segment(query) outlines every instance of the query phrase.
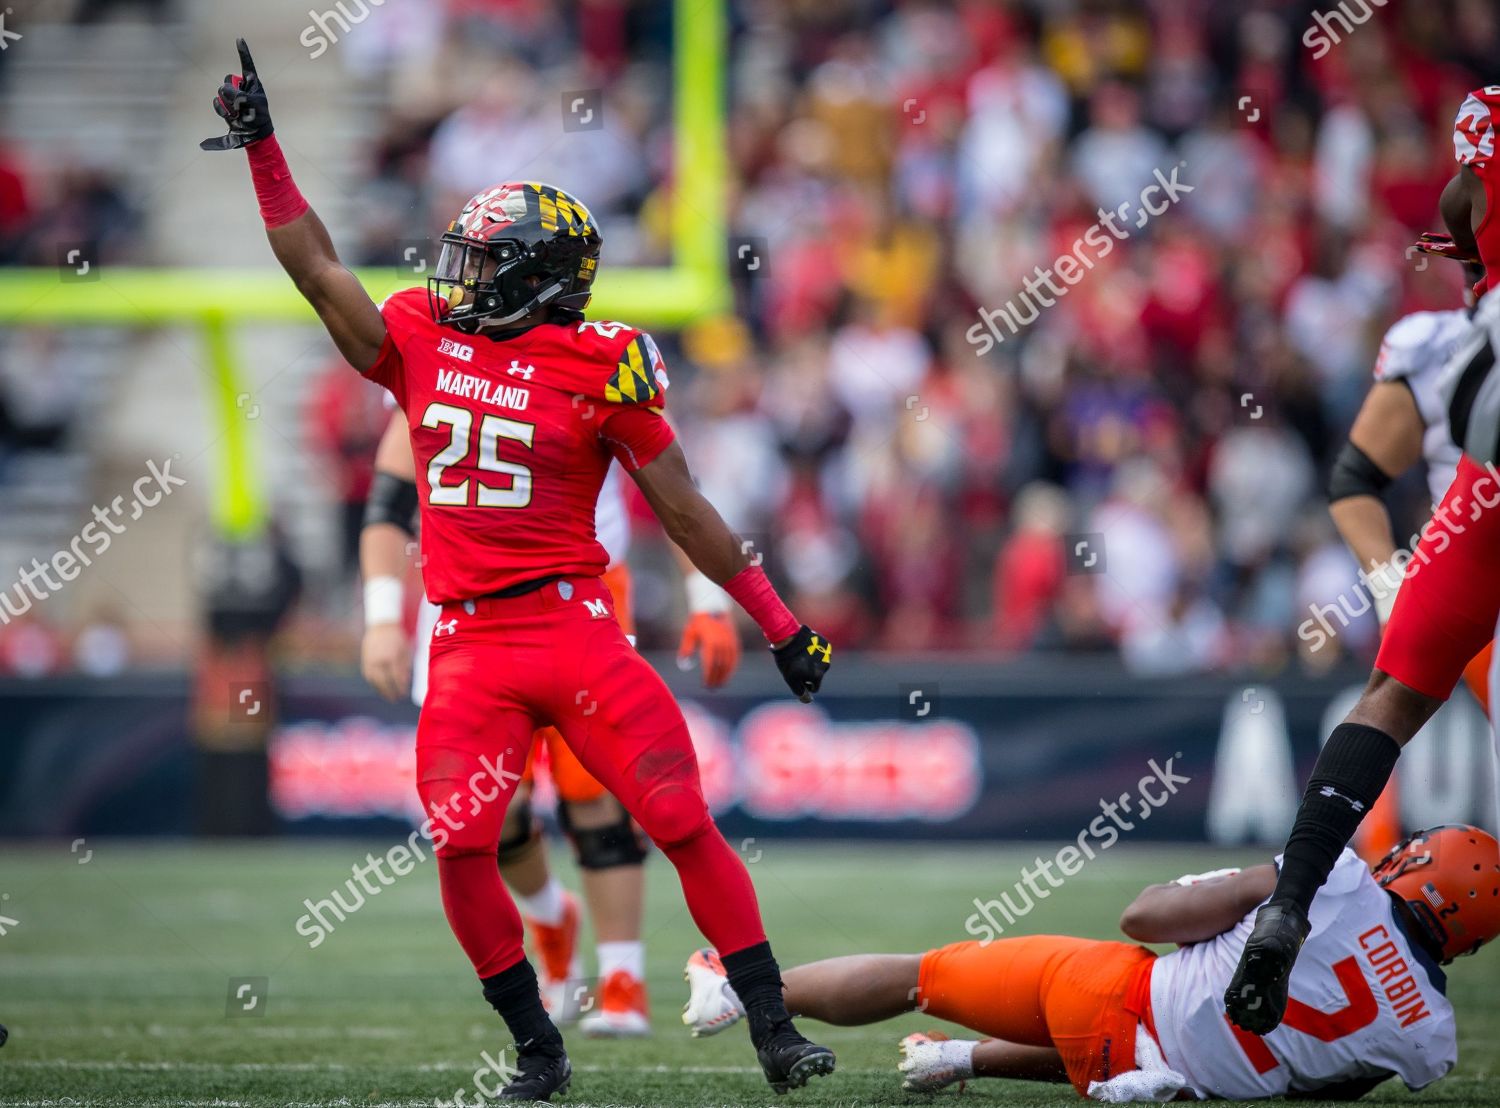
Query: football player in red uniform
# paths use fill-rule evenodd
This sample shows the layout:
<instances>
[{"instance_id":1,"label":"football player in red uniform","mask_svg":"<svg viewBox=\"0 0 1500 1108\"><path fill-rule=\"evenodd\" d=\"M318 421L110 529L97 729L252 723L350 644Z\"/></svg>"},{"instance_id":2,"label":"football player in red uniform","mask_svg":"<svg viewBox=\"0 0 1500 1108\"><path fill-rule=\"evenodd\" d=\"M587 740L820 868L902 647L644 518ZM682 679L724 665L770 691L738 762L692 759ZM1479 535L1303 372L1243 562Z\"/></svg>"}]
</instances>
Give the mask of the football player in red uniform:
<instances>
[{"instance_id":1,"label":"football player in red uniform","mask_svg":"<svg viewBox=\"0 0 1500 1108\"><path fill-rule=\"evenodd\" d=\"M1402 748L1448 698L1467 665L1493 637L1500 608L1500 580L1495 553L1500 550L1500 484L1494 471L1465 454L1459 461L1453 482L1422 531L1382 636L1374 670L1359 701L1325 744L1307 785L1286 848L1274 893L1260 910L1225 996L1226 1015L1244 1031L1264 1035L1278 1026L1286 1013L1290 972L1309 931L1308 908L1340 854L1386 786ZM1482 293L1500 272L1500 220L1492 219L1500 193L1492 106L1500 103L1500 85L1471 92L1459 110L1454 127L1455 156L1460 168L1441 195L1441 211L1449 236L1425 236L1420 246L1431 253L1483 264L1485 275L1474 291ZM1452 359L1473 370L1474 389L1494 360L1492 348L1461 341ZM1456 428L1463 404L1473 402L1473 389L1460 388L1447 413ZM1490 302L1487 298L1478 309L1483 317Z\"/></svg>"},{"instance_id":2,"label":"football player in red uniform","mask_svg":"<svg viewBox=\"0 0 1500 1108\"><path fill-rule=\"evenodd\" d=\"M417 784L433 833L444 909L455 934L517 1044L516 1076L501 1091L505 1099L543 1100L567 1088L572 1074L561 1037L541 1004L536 974L523 953L521 921L494 864L504 812L539 725L556 726L589 772L616 796L677 869L696 926L718 949L746 1011L759 1061L772 1088L783 1092L835 1067L832 1052L805 1039L792 1024L746 866L717 830L703 798L694 751L680 710L661 678L626 640L601 577L608 558L593 534L595 505L610 460L621 461L672 538L707 577L724 587L764 630L787 685L805 702L817 692L831 660L831 645L793 617L742 543L697 490L662 409L668 378L651 336L621 323L583 320L602 241L587 209L564 191L538 183L502 184L473 198L443 236L436 276L377 305L338 259L325 227L298 191L273 132L265 91L241 39L242 75L226 77L213 104L229 133L203 142L204 149L245 149L271 249L352 367L391 391L407 418L419 481L424 586L429 599L443 608L431 647L429 686L417 733Z\"/></svg>"}]
</instances>

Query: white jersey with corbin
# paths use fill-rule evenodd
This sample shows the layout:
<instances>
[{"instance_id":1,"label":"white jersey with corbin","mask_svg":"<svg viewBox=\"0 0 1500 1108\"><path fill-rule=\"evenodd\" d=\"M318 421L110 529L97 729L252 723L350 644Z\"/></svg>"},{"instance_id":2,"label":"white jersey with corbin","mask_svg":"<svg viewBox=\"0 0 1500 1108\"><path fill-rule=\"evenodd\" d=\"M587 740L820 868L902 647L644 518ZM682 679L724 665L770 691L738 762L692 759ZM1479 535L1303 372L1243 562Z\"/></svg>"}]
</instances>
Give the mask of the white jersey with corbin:
<instances>
[{"instance_id":1,"label":"white jersey with corbin","mask_svg":"<svg viewBox=\"0 0 1500 1108\"><path fill-rule=\"evenodd\" d=\"M1210 940L1186 946L1158 960L1152 970L1151 1005L1160 1044L1168 1065L1188 1078L1189 1088L1200 1097L1251 1099L1317 1089L1347 1081L1393 1074L1415 1091L1445 1076L1457 1062L1455 1016L1444 994L1445 976L1430 956L1416 948L1394 917L1392 897L1376 883L1366 865L1347 848L1313 903L1310 915L1312 928L1291 978L1289 1011L1283 1025L1261 1038L1233 1028L1224 1014L1223 997L1253 924L1253 911L1229 931Z\"/></svg>"},{"instance_id":2,"label":"white jersey with corbin","mask_svg":"<svg viewBox=\"0 0 1500 1108\"><path fill-rule=\"evenodd\" d=\"M1443 368L1472 325L1469 316L1464 310L1414 312L1401 318L1389 328L1382 341L1374 372L1377 382L1402 381L1410 390L1424 427L1423 452L1432 502L1437 505L1453 482L1460 453L1449 431L1447 405L1438 387Z\"/></svg>"}]
</instances>

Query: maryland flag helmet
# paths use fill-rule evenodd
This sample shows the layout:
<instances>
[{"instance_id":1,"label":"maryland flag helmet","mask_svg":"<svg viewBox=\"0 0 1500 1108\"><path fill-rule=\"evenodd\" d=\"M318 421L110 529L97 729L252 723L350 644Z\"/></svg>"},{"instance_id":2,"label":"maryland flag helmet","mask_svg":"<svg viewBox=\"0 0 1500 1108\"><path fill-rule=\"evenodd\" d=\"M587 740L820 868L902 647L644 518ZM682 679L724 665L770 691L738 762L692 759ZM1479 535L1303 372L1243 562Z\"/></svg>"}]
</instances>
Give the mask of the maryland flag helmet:
<instances>
[{"instance_id":1,"label":"maryland flag helmet","mask_svg":"<svg viewBox=\"0 0 1500 1108\"><path fill-rule=\"evenodd\" d=\"M602 241L593 217L581 202L559 189L539 182L504 183L473 196L443 235L435 275L428 279L429 306L435 321L472 333L482 327L505 327L544 307L579 317L590 299Z\"/></svg>"},{"instance_id":2,"label":"maryland flag helmet","mask_svg":"<svg viewBox=\"0 0 1500 1108\"><path fill-rule=\"evenodd\" d=\"M1395 847L1371 871L1379 885L1405 900L1442 953L1444 963L1473 952L1500 933L1500 844L1486 832L1470 825L1444 825L1417 832Z\"/></svg>"}]
</instances>

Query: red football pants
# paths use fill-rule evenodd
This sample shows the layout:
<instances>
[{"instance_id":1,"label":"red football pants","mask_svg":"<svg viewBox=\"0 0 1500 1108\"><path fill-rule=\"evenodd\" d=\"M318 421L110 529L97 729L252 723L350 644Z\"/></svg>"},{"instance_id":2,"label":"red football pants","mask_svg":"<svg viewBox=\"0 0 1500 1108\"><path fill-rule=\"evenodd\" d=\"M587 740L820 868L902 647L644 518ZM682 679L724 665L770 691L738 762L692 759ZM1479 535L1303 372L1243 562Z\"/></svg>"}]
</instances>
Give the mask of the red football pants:
<instances>
[{"instance_id":1,"label":"red football pants","mask_svg":"<svg viewBox=\"0 0 1500 1108\"><path fill-rule=\"evenodd\" d=\"M765 941L757 901L746 868L715 827L702 794L695 754L682 713L661 678L628 642L614 616L611 594L598 578L571 577L520 597L446 604L431 642L429 687L417 731L417 785L428 816L438 865L444 910L457 939L482 979L514 965L523 957L521 920L494 864L502 820L538 728L554 725L582 763L621 803L677 869L689 911L702 934L722 952L736 951Z\"/></svg>"},{"instance_id":2,"label":"red football pants","mask_svg":"<svg viewBox=\"0 0 1500 1108\"><path fill-rule=\"evenodd\" d=\"M1466 457L1461 458L1454 481L1423 530L1381 640L1375 667L1425 696L1447 700L1465 668L1493 638L1500 609L1500 480L1494 472Z\"/></svg>"}]
</instances>

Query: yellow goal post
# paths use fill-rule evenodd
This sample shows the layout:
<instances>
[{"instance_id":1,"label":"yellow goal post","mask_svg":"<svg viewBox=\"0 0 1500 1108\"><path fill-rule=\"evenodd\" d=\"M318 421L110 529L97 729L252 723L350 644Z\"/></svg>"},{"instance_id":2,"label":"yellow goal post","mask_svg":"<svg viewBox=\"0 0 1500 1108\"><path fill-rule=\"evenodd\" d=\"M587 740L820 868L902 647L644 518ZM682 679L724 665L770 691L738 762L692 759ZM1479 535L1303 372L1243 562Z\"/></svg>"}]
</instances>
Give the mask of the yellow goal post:
<instances>
[{"instance_id":1,"label":"yellow goal post","mask_svg":"<svg viewBox=\"0 0 1500 1108\"><path fill-rule=\"evenodd\" d=\"M255 456L255 437L240 408L247 391L235 351L234 328L245 324L309 322L317 318L283 273L274 268L111 267L91 281L63 281L55 267L0 267L0 325L196 327L205 346L211 416L219 432L211 510L216 529L226 539L243 540L258 534L265 525L267 497ZM670 266L601 268L589 314L657 327L679 327L727 309L731 293L726 279L727 173L724 128L726 30L723 0L674 0L673 96L674 156L670 232L672 259ZM391 266L355 270L376 301L407 285Z\"/></svg>"}]
</instances>

